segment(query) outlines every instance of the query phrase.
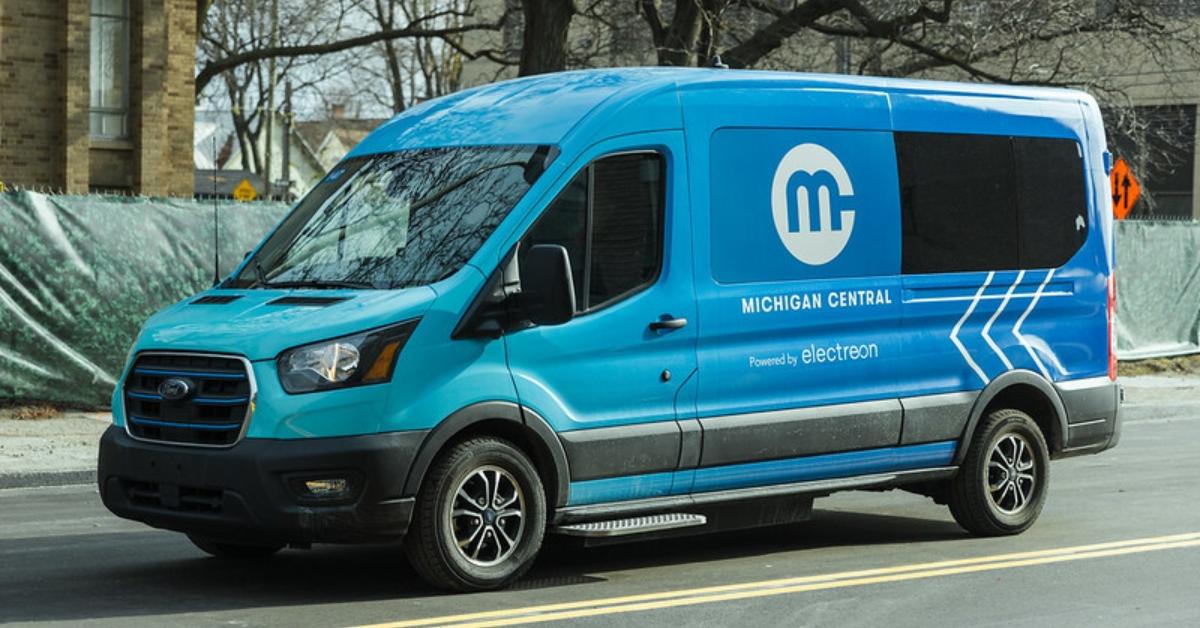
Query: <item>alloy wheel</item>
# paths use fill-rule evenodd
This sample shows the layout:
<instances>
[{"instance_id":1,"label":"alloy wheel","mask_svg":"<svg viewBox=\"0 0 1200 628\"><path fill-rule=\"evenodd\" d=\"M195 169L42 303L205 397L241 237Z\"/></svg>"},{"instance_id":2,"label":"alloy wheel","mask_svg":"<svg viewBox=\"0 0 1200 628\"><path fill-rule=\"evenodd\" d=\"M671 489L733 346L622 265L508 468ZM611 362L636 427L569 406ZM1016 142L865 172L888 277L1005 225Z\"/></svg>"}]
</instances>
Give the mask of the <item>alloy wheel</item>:
<instances>
[{"instance_id":1,"label":"alloy wheel","mask_svg":"<svg viewBox=\"0 0 1200 628\"><path fill-rule=\"evenodd\" d=\"M525 497L515 477L503 468L491 464L477 468L466 475L454 492L446 518L446 524L461 557L476 566L487 567L497 565L512 555L521 541L525 525Z\"/></svg>"},{"instance_id":2,"label":"alloy wheel","mask_svg":"<svg viewBox=\"0 0 1200 628\"><path fill-rule=\"evenodd\" d=\"M1037 473L1033 449L1022 435L1010 432L996 442L989 454L986 480L989 499L998 510L1008 516L1021 512L1034 498L1037 485Z\"/></svg>"}]
</instances>

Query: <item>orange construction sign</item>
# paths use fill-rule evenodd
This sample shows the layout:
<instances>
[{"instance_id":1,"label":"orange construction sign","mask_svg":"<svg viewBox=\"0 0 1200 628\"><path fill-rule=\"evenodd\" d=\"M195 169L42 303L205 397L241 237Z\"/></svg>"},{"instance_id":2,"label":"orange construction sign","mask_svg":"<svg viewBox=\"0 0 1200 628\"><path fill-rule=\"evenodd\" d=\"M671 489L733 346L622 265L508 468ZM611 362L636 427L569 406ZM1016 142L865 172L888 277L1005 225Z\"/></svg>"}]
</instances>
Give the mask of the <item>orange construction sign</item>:
<instances>
[{"instance_id":1,"label":"orange construction sign","mask_svg":"<svg viewBox=\"0 0 1200 628\"><path fill-rule=\"evenodd\" d=\"M1140 196L1141 187L1125 160L1119 157L1113 167L1110 177L1114 216L1119 220L1125 219L1129 215Z\"/></svg>"}]
</instances>

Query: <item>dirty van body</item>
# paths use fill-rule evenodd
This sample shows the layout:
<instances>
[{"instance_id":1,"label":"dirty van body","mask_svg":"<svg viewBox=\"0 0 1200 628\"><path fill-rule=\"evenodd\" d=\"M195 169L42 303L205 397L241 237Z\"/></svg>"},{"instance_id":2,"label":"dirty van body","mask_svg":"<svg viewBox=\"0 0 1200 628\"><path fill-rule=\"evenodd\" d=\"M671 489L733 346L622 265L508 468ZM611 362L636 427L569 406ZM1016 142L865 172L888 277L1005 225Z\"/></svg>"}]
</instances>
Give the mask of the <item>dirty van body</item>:
<instances>
[{"instance_id":1,"label":"dirty van body","mask_svg":"<svg viewBox=\"0 0 1200 628\"><path fill-rule=\"evenodd\" d=\"M905 488L945 503L961 526L978 535L1018 534L1035 521L1046 499L1051 459L1102 452L1118 441L1120 394L1112 348L1113 248L1105 137L1095 100L1075 91L727 70L625 69L565 73L514 80L465 91L414 107L373 132L315 187L233 273L212 289L155 313L138 336L113 399L114 424L100 442L99 485L104 502L115 514L186 534L202 550L223 557L263 557L290 545L401 540L415 568L436 586L467 591L505 586L528 569L547 533L602 543L796 521L808 516L813 499L839 490Z\"/></svg>"}]
</instances>

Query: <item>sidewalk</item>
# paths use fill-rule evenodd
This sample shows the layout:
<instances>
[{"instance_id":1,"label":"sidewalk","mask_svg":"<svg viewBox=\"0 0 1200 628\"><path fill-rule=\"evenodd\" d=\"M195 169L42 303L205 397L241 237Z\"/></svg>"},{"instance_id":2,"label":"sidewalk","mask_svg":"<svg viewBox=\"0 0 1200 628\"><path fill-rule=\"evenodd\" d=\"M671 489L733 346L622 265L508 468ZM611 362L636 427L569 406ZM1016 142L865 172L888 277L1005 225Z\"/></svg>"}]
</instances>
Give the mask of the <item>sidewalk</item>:
<instances>
[{"instance_id":1,"label":"sidewalk","mask_svg":"<svg viewBox=\"0 0 1200 628\"><path fill-rule=\"evenodd\" d=\"M94 483L99 439L101 435L111 422L111 416L104 412L68 411L54 418L19 420L0 415L0 489L20 487Z\"/></svg>"}]
</instances>

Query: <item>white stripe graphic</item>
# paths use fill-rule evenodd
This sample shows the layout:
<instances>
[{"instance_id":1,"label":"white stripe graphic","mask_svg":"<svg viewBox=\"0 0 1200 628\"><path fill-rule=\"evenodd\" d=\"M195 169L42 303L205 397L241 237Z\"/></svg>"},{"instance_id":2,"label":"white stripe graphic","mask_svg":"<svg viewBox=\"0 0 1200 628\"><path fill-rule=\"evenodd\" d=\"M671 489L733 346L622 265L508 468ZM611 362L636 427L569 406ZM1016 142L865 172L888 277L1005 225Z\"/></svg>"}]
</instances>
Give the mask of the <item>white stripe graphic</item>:
<instances>
[{"instance_id":1,"label":"white stripe graphic","mask_svg":"<svg viewBox=\"0 0 1200 628\"><path fill-rule=\"evenodd\" d=\"M1022 281L1025 271L1021 270L1018 274L1015 281L1006 292L1004 297L999 307L982 329L982 335L989 346L997 355L1004 364L1007 370L1012 370L1013 366L1011 362L1000 348L988 334L992 326L1004 310L1011 298L1016 288Z\"/></svg>"},{"instance_id":2,"label":"white stripe graphic","mask_svg":"<svg viewBox=\"0 0 1200 628\"><path fill-rule=\"evenodd\" d=\"M1030 304L1018 319L1013 329L1013 334L1032 358L1040 371L1048 380L1052 378L1048 371L1030 344L1020 332L1021 326L1029 315L1033 310L1040 299L1045 287L1049 283L1055 271L1051 269L1043 281L1039 286Z\"/></svg>"},{"instance_id":3,"label":"white stripe graphic","mask_svg":"<svg viewBox=\"0 0 1200 628\"><path fill-rule=\"evenodd\" d=\"M988 273L986 280L979 288L965 313L958 321L951 332L950 339L968 364L981 379L986 386L990 381L986 374L974 360L966 350L964 346L958 338L958 334L963 325L973 312L986 289L990 284L994 277L994 271Z\"/></svg>"},{"instance_id":4,"label":"white stripe graphic","mask_svg":"<svg viewBox=\"0 0 1200 628\"><path fill-rule=\"evenodd\" d=\"M947 297L919 297L906 300L906 303L935 303L968 302L973 300L973 296L951 296ZM1055 291L1046 291L1041 294L1043 298L1067 296L1071 296L1071 292L1057 290ZM1020 292L1015 292L1012 296L1013 299L1032 298L1036 292L1032 288L1028 291ZM981 302L985 301L1002 300L1005 295L986 295L981 298Z\"/></svg>"}]
</instances>

